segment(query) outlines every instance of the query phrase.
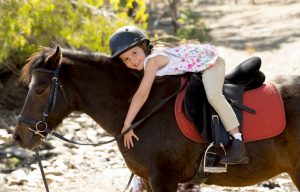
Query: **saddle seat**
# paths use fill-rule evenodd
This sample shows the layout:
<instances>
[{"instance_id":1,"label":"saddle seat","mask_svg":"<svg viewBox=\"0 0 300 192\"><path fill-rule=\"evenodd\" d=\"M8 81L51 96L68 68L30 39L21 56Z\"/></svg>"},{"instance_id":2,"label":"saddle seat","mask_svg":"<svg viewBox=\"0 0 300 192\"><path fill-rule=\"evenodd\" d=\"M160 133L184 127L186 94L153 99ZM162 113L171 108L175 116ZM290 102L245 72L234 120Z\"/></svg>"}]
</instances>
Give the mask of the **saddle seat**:
<instances>
[{"instance_id":1,"label":"saddle seat","mask_svg":"<svg viewBox=\"0 0 300 192\"><path fill-rule=\"evenodd\" d=\"M248 89L253 89L259 87L264 81L264 77L263 73L259 70L261 66L261 59L258 57L253 57L243 62L235 68L229 73L225 76L225 83L223 84L229 84L245 85L247 90Z\"/></svg>"}]
</instances>

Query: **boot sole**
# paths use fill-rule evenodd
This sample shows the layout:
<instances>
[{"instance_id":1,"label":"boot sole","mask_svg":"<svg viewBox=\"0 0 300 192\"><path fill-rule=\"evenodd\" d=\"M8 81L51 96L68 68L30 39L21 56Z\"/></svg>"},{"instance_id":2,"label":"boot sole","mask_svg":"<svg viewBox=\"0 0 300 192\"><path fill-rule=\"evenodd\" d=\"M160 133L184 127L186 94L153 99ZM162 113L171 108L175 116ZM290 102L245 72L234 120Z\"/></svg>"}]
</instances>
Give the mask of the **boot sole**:
<instances>
[{"instance_id":1,"label":"boot sole","mask_svg":"<svg viewBox=\"0 0 300 192\"><path fill-rule=\"evenodd\" d=\"M220 161L221 164L233 165L242 164L248 164L249 162L249 157L246 157L246 158L240 161L236 162L228 162Z\"/></svg>"}]
</instances>

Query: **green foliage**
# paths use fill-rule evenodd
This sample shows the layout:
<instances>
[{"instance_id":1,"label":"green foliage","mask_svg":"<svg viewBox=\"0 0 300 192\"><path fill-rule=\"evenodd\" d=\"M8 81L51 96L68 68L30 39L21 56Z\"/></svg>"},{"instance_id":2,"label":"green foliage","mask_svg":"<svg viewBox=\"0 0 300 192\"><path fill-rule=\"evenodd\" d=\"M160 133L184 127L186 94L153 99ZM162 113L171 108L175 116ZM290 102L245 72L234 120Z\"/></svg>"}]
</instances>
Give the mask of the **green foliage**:
<instances>
[{"instance_id":1,"label":"green foliage","mask_svg":"<svg viewBox=\"0 0 300 192\"><path fill-rule=\"evenodd\" d=\"M104 52L108 53L108 43L110 35L118 28L124 25L131 24L138 24L142 29L146 27L147 14L145 12L145 4L143 0L128 0L125 5L123 0L112 0L108 1L100 0L78 0L74 1L66 0L45 0L41 1L37 0L0 0L0 64L7 58L18 64L23 64L25 59L40 46L47 46L51 44L58 44L73 47L77 49L84 48L94 51Z\"/></svg>"},{"instance_id":2,"label":"green foliage","mask_svg":"<svg viewBox=\"0 0 300 192\"><path fill-rule=\"evenodd\" d=\"M9 158L4 158L0 160L0 172L9 172L13 170L18 169L16 168L20 165L21 161L19 158L15 157L7 157Z\"/></svg>"},{"instance_id":3,"label":"green foliage","mask_svg":"<svg viewBox=\"0 0 300 192\"><path fill-rule=\"evenodd\" d=\"M211 39L211 37L209 33L209 30L203 26L188 25L186 26L178 29L177 34L178 37L189 40L194 39L201 41L199 42L207 41Z\"/></svg>"},{"instance_id":4,"label":"green foliage","mask_svg":"<svg viewBox=\"0 0 300 192\"><path fill-rule=\"evenodd\" d=\"M187 11L185 11L180 17L178 21L179 25L180 23L180 27L177 31L176 35L181 38L189 40L190 39L195 39L200 41L200 42L204 41L211 40L211 37L209 33L210 31L210 29L208 29L203 21L197 13L189 10Z\"/></svg>"}]
</instances>

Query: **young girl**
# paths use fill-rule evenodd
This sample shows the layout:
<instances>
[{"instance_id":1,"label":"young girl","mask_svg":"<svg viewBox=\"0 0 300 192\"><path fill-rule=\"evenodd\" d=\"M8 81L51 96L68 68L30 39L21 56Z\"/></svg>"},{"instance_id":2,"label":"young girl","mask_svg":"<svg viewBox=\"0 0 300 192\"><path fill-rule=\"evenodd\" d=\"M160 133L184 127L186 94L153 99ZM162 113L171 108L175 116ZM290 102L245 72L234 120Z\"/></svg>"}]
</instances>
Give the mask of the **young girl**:
<instances>
[{"instance_id":1,"label":"young girl","mask_svg":"<svg viewBox=\"0 0 300 192\"><path fill-rule=\"evenodd\" d=\"M137 114L146 101L148 97L152 85L156 76L173 75L183 74L187 72L202 72L202 78L208 101L218 114L225 128L233 138L231 146L226 155L219 161L224 164L247 164L249 161L245 145L238 127L239 123L233 110L223 95L222 91L225 75L225 64L223 59L219 56L215 47L208 44L186 44L171 48L163 48L152 52L152 45L142 30L135 26L124 26L117 30L111 37L110 42L111 58L120 58L128 68L140 71L144 70L144 75L139 87L132 99L122 130L123 131L130 127ZM133 129L124 136L124 144L128 149L134 146L133 139L139 140Z\"/></svg>"}]
</instances>

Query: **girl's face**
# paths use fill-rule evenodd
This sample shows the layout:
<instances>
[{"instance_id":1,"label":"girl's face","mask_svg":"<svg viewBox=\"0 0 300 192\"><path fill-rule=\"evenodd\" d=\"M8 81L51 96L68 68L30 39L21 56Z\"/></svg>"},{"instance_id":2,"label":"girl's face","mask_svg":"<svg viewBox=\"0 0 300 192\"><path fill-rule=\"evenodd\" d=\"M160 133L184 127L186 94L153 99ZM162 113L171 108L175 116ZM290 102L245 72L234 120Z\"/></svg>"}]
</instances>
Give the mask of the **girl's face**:
<instances>
[{"instance_id":1,"label":"girl's face","mask_svg":"<svg viewBox=\"0 0 300 192\"><path fill-rule=\"evenodd\" d=\"M134 47L128 50L120 55L121 60L123 61L128 68L133 69L140 71L144 69L144 60L146 56L144 51L141 47L137 46Z\"/></svg>"}]
</instances>

